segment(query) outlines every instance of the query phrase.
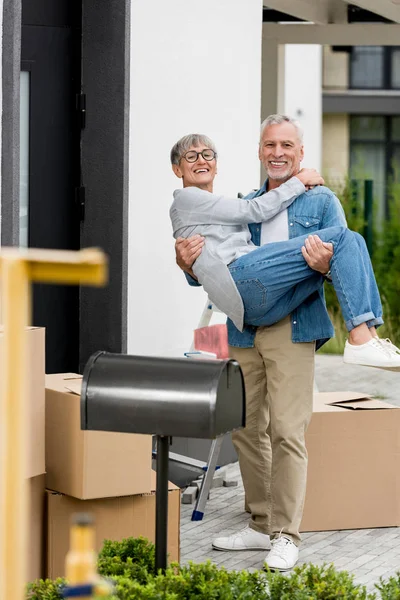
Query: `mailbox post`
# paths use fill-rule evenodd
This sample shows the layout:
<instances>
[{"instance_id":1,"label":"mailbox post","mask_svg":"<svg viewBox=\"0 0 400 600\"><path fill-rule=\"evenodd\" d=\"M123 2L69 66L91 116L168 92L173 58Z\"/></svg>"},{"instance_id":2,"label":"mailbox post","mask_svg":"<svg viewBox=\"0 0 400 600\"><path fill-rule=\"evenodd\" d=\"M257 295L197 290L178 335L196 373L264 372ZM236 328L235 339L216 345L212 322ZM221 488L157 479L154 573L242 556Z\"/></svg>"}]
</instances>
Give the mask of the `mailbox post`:
<instances>
[{"instance_id":1,"label":"mailbox post","mask_svg":"<svg viewBox=\"0 0 400 600\"><path fill-rule=\"evenodd\" d=\"M170 437L157 435L157 442L156 471L156 517L155 560L156 570L160 569L165 570L167 565L167 546L168 512L168 498L169 446L171 441Z\"/></svg>"},{"instance_id":2,"label":"mailbox post","mask_svg":"<svg viewBox=\"0 0 400 600\"><path fill-rule=\"evenodd\" d=\"M167 563L168 472L169 443L173 436L211 439L245 426L245 396L243 376L239 364L233 360L200 360L192 361L185 358L165 358L127 355L97 352L89 360L84 370L81 397L81 429L88 430L149 434L157 435L156 544L156 568L165 570Z\"/></svg>"}]
</instances>

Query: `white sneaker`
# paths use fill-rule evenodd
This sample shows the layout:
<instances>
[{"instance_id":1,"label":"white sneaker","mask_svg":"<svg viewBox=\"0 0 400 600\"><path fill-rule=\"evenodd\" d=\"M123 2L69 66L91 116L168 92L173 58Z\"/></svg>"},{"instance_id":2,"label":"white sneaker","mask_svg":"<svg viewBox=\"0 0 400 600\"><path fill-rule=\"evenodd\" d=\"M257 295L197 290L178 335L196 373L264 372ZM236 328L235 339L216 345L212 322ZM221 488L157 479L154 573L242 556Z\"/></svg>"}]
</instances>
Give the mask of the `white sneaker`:
<instances>
[{"instance_id":1,"label":"white sneaker","mask_svg":"<svg viewBox=\"0 0 400 600\"><path fill-rule=\"evenodd\" d=\"M248 526L237 533L229 536L216 538L212 543L213 548L217 550L237 551L250 550L268 550L270 547L270 540L269 535L258 532L252 529Z\"/></svg>"},{"instance_id":2,"label":"white sneaker","mask_svg":"<svg viewBox=\"0 0 400 600\"><path fill-rule=\"evenodd\" d=\"M366 343L361 345L353 345L346 341L343 358L344 363L351 364L355 364L385 369L387 370L400 371L400 350L388 340L383 340L375 337Z\"/></svg>"},{"instance_id":3,"label":"white sneaker","mask_svg":"<svg viewBox=\"0 0 400 600\"><path fill-rule=\"evenodd\" d=\"M272 570L286 571L292 569L298 561L299 555L298 547L294 544L292 540L284 536L279 536L271 541L271 550L264 562L265 566Z\"/></svg>"},{"instance_id":4,"label":"white sneaker","mask_svg":"<svg viewBox=\"0 0 400 600\"><path fill-rule=\"evenodd\" d=\"M376 335L375 338L383 347L388 348L394 352L395 354L400 355L400 349L393 344L389 338L380 338Z\"/></svg>"}]
</instances>

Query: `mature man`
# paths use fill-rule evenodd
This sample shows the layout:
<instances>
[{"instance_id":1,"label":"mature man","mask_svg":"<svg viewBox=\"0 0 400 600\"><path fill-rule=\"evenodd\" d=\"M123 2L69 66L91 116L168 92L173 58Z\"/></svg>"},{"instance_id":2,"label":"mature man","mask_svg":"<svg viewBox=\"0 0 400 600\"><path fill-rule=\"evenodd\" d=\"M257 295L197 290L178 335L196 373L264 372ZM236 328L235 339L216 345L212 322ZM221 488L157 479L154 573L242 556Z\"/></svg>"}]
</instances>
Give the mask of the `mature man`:
<instances>
[{"instance_id":1,"label":"mature man","mask_svg":"<svg viewBox=\"0 0 400 600\"><path fill-rule=\"evenodd\" d=\"M231 436L238 455L248 508L251 514L250 524L237 533L213 540L213 548L220 550L271 550L264 561L270 569L289 570L298 561L300 537L299 530L302 517L306 486L307 456L305 445L305 434L312 412L315 350L333 335L333 328L327 313L322 289L312 295L290 316L270 327L246 327L240 333L229 319L227 325L231 357L240 363L245 378L247 410L246 427ZM319 186L299 196L289 208L281 212L268 222L249 226L253 242L257 245L284 240L336 225L346 225L344 213L339 201L328 188ZM277 187L299 172L304 153L301 130L296 121L284 115L271 115L262 123L259 150L259 157L269 177L260 189L246 196L253 198ZM191 267L201 251L204 239L198 236L176 242L177 264L184 270L191 285L197 285ZM331 254L326 248L311 240L306 242L303 254L310 267L324 274L328 273Z\"/></svg>"}]
</instances>

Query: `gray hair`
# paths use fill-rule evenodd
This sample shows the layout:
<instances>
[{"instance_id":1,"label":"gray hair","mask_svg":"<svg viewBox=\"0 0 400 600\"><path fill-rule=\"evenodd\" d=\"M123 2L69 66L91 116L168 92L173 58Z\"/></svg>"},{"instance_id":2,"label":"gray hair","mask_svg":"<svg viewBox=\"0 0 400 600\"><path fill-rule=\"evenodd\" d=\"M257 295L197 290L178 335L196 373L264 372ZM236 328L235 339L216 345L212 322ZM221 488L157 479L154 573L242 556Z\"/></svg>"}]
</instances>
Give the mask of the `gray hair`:
<instances>
[{"instance_id":1,"label":"gray hair","mask_svg":"<svg viewBox=\"0 0 400 600\"><path fill-rule=\"evenodd\" d=\"M300 143L303 143L303 131L298 121L286 115L282 114L274 114L269 116L261 123L260 138L261 139L266 128L272 125L278 125L284 123L290 123L295 127Z\"/></svg>"},{"instance_id":2,"label":"gray hair","mask_svg":"<svg viewBox=\"0 0 400 600\"><path fill-rule=\"evenodd\" d=\"M204 145L211 149L216 153L216 149L215 145L210 138L205 135L201 134L190 134L183 137L175 143L171 150L170 156L171 164L179 165L179 163L182 157L191 147L196 146Z\"/></svg>"}]
</instances>

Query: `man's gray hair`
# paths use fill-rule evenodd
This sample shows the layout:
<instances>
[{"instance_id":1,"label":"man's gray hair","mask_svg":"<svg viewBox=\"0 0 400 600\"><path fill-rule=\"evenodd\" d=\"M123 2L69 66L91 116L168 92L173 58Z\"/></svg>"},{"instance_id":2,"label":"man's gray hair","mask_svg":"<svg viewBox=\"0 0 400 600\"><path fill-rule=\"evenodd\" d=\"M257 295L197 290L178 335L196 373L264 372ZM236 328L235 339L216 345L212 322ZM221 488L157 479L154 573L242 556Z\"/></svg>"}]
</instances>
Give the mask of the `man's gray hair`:
<instances>
[{"instance_id":1,"label":"man's gray hair","mask_svg":"<svg viewBox=\"0 0 400 600\"><path fill-rule=\"evenodd\" d=\"M188 134L176 142L171 150L170 156L171 164L179 165L179 163L182 157L191 147L204 145L208 148L213 150L216 154L216 149L215 145L210 138L205 135L201 134Z\"/></svg>"},{"instance_id":2,"label":"man's gray hair","mask_svg":"<svg viewBox=\"0 0 400 600\"><path fill-rule=\"evenodd\" d=\"M298 121L286 115L282 114L274 114L269 116L261 123L260 138L261 139L266 128L272 125L278 125L286 122L291 124L295 127L300 143L303 143L303 131Z\"/></svg>"}]
</instances>

